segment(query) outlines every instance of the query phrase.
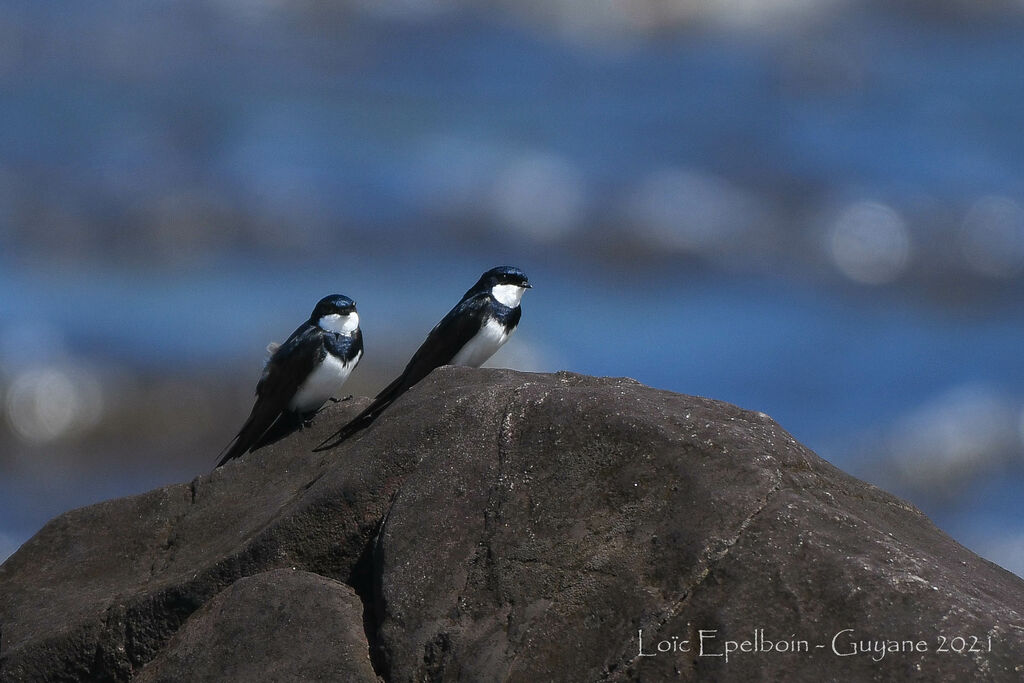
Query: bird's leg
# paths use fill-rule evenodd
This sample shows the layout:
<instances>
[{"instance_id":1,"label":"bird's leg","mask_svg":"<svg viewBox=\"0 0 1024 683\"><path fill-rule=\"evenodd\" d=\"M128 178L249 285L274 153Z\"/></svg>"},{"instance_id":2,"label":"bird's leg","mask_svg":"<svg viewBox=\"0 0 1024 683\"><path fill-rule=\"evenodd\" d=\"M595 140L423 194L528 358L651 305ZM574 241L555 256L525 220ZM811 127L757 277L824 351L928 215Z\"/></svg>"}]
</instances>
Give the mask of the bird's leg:
<instances>
[{"instance_id":1,"label":"bird's leg","mask_svg":"<svg viewBox=\"0 0 1024 683\"><path fill-rule=\"evenodd\" d=\"M350 393L350 395L340 399L333 397L329 397L329 401L335 404L350 400L354 397ZM325 404L318 409L309 414L308 420L312 421L312 416L313 416L326 409L327 405Z\"/></svg>"},{"instance_id":2,"label":"bird's leg","mask_svg":"<svg viewBox=\"0 0 1024 683\"><path fill-rule=\"evenodd\" d=\"M314 417L318 411L314 411L304 414L300 418L299 426L300 430L311 427L312 426Z\"/></svg>"}]
</instances>

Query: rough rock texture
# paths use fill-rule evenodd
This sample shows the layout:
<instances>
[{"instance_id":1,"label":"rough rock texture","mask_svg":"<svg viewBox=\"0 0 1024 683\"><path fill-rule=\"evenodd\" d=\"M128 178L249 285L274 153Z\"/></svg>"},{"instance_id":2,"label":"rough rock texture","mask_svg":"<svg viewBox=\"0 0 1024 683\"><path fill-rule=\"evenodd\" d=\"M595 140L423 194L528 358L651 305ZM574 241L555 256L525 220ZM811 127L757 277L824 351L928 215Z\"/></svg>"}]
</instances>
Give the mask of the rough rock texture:
<instances>
[{"instance_id":1,"label":"rough rock texture","mask_svg":"<svg viewBox=\"0 0 1024 683\"><path fill-rule=\"evenodd\" d=\"M667 678L729 680L1019 680L1024 673L1024 581L961 548L910 505L839 471L803 447L767 417L722 403L645 388L631 380L441 368L404 396L373 425L332 451L312 454L310 448L366 404L362 399L329 408L312 427L191 482L66 513L53 520L0 568L0 680L251 680L254 669L266 680L517 680L659 680ZM845 655L855 647L879 647L876 641L917 651Z\"/></svg>"},{"instance_id":2,"label":"rough rock texture","mask_svg":"<svg viewBox=\"0 0 1024 683\"><path fill-rule=\"evenodd\" d=\"M378 681L369 659L362 621L363 606L355 592L344 584L312 573L283 569L266 572L238 580L193 614L156 658L133 680L143 683L218 682L228 680L266 681Z\"/></svg>"}]
</instances>

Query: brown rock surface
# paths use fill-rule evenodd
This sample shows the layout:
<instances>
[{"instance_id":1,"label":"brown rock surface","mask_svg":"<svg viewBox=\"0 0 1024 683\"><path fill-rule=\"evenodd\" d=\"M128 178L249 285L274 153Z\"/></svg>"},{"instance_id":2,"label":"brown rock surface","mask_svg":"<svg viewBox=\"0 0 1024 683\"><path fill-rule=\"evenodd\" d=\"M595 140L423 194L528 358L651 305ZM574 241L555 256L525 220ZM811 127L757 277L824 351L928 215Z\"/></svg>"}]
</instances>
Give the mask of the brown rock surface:
<instances>
[{"instance_id":1,"label":"brown rock surface","mask_svg":"<svg viewBox=\"0 0 1024 683\"><path fill-rule=\"evenodd\" d=\"M732 680L1019 680L1024 659L1024 581L960 547L909 504L839 471L802 446L767 417L718 402L654 390L628 380L442 367L395 403L377 422L331 452L311 453L311 448L363 405L363 399L331 407L308 429L191 482L70 512L52 521L0 568L0 680L158 680L208 673L217 661L216 680L250 680L248 667L263 666L272 680L308 680L337 666L343 679L426 680L661 680L666 678ZM856 643L925 642L926 651L841 656L832 650L833 637L842 655ZM807 651L777 652L782 642L807 643ZM683 643L677 651L658 653L658 643ZM960 646L959 636L977 652L938 651Z\"/></svg>"}]
</instances>

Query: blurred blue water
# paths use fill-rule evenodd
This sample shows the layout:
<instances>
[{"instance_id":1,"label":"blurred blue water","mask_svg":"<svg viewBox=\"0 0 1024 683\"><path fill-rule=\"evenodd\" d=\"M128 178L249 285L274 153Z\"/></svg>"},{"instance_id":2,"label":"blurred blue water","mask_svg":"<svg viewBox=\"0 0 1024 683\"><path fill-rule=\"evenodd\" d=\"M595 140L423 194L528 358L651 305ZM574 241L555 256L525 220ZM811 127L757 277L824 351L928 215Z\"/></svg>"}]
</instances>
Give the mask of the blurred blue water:
<instances>
[{"instance_id":1,"label":"blurred blue water","mask_svg":"<svg viewBox=\"0 0 1024 683\"><path fill-rule=\"evenodd\" d=\"M354 16L336 33L308 31L292 22L267 21L246 29L208 7L114 3L102 11L47 14L59 3L15 3L29 36L41 41L1 70L0 164L42 176L47 185L35 188L50 206L63 206L98 221L136 209L177 188L202 188L230 206L284 220L298 206L343 220L346 231L386 228L414 239L422 212L439 201L438 190L476 170L480 184L525 148L566 158L584 181L586 217L598 217L644 173L666 166L695 166L783 202L796 203L852 194L872 196L911 210L923 200L968 204L980 194L1018 194L1024 187L1024 143L1017 131L1024 116L1024 80L1016 75L1023 52L1019 14L975 27L862 9L807 34L693 33L679 38L588 47L574 44L495 16L460 14L436 21L392 22ZM465 147L464 167L430 158L429 149L439 139ZM306 224L316 239L336 239L336 231ZM109 45L113 37L126 42L123 54ZM487 194L483 184L466 190Z\"/></svg>"}]
</instances>

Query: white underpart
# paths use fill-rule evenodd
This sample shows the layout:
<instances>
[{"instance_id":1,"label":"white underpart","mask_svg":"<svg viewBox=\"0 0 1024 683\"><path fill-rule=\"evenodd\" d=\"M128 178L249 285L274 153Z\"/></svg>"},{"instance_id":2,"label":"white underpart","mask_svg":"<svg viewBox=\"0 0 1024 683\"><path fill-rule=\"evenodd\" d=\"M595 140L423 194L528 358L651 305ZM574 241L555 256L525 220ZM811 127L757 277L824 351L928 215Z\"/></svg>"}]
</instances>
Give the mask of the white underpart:
<instances>
[{"instance_id":1,"label":"white underpart","mask_svg":"<svg viewBox=\"0 0 1024 683\"><path fill-rule=\"evenodd\" d=\"M525 291L525 287L509 284L500 284L492 287L491 293L494 299L505 306L512 308L518 307Z\"/></svg>"},{"instance_id":2,"label":"white underpart","mask_svg":"<svg viewBox=\"0 0 1024 683\"><path fill-rule=\"evenodd\" d=\"M310 374L296 392L289 404L289 409L294 412L306 413L318 410L330 397L336 397L348 377L359 361L362 354L361 350L352 361L345 363L337 357L328 353L325 358Z\"/></svg>"},{"instance_id":3,"label":"white underpart","mask_svg":"<svg viewBox=\"0 0 1024 683\"><path fill-rule=\"evenodd\" d=\"M453 357L451 364L473 367L478 367L488 360L507 340L509 336L504 325L490 318L477 334Z\"/></svg>"},{"instance_id":4,"label":"white underpart","mask_svg":"<svg viewBox=\"0 0 1024 683\"><path fill-rule=\"evenodd\" d=\"M354 311L347 314L329 314L321 317L318 323L319 327L325 331L341 334L349 335L359 327L359 315Z\"/></svg>"}]
</instances>

